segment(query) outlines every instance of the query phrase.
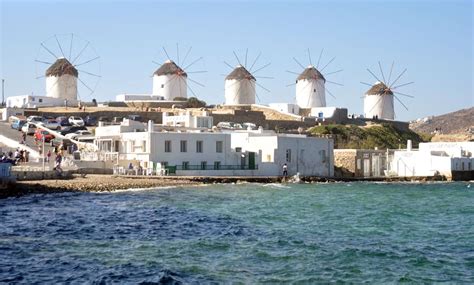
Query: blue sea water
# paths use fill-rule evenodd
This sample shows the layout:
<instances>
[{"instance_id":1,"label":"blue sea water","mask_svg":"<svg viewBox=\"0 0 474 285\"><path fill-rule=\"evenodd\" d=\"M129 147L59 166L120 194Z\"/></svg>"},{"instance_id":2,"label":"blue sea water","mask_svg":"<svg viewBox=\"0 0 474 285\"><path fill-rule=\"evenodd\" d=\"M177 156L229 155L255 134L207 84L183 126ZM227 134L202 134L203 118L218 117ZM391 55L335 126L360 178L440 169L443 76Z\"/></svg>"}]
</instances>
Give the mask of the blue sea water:
<instances>
[{"instance_id":1,"label":"blue sea water","mask_svg":"<svg viewBox=\"0 0 474 285\"><path fill-rule=\"evenodd\" d=\"M329 184L259 184L219 185L105 193L68 193L27 196L0 200L0 283L94 283L159 284L280 283L314 284L331 282L360 283L412 282L417 283L447 282L452 283L474 283L474 186L467 183L394 184L358 183L333 183Z\"/></svg>"}]
</instances>

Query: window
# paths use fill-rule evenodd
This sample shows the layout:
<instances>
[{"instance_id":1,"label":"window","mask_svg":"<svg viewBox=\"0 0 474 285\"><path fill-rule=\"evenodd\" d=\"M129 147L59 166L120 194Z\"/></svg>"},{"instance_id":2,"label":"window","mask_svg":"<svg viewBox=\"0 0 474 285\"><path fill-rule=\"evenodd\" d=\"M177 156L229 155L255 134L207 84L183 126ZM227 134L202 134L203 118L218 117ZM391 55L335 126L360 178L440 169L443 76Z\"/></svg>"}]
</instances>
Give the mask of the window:
<instances>
[{"instance_id":1,"label":"window","mask_svg":"<svg viewBox=\"0 0 474 285\"><path fill-rule=\"evenodd\" d=\"M146 146L146 140L143 140L142 143L142 152L146 152L147 151Z\"/></svg>"},{"instance_id":2,"label":"window","mask_svg":"<svg viewBox=\"0 0 474 285\"><path fill-rule=\"evenodd\" d=\"M133 140L131 141L130 142L130 152L134 152L135 148L135 141Z\"/></svg>"},{"instance_id":3,"label":"window","mask_svg":"<svg viewBox=\"0 0 474 285\"><path fill-rule=\"evenodd\" d=\"M235 150L237 152L242 152L242 147L236 147Z\"/></svg>"},{"instance_id":4,"label":"window","mask_svg":"<svg viewBox=\"0 0 474 285\"><path fill-rule=\"evenodd\" d=\"M203 151L203 141L196 141L196 152L198 153L202 153Z\"/></svg>"},{"instance_id":5,"label":"window","mask_svg":"<svg viewBox=\"0 0 474 285\"><path fill-rule=\"evenodd\" d=\"M315 88L313 92L316 92L316 90Z\"/></svg>"},{"instance_id":6,"label":"window","mask_svg":"<svg viewBox=\"0 0 474 285\"><path fill-rule=\"evenodd\" d=\"M168 162L167 161L163 161L161 162L160 163L162 168L166 168L168 166Z\"/></svg>"},{"instance_id":7,"label":"window","mask_svg":"<svg viewBox=\"0 0 474 285\"><path fill-rule=\"evenodd\" d=\"M287 149L286 152L286 162L291 162L291 149Z\"/></svg>"},{"instance_id":8,"label":"window","mask_svg":"<svg viewBox=\"0 0 474 285\"><path fill-rule=\"evenodd\" d=\"M172 151L171 145L172 147L171 142L170 140L166 140L165 143L165 152L172 152Z\"/></svg>"},{"instance_id":9,"label":"window","mask_svg":"<svg viewBox=\"0 0 474 285\"><path fill-rule=\"evenodd\" d=\"M164 88L164 84L161 84L161 88Z\"/></svg>"},{"instance_id":10,"label":"window","mask_svg":"<svg viewBox=\"0 0 474 285\"><path fill-rule=\"evenodd\" d=\"M223 141L216 141L216 152L218 153L222 153L223 151Z\"/></svg>"},{"instance_id":11,"label":"window","mask_svg":"<svg viewBox=\"0 0 474 285\"><path fill-rule=\"evenodd\" d=\"M202 170L206 170L207 164L207 162L206 161L202 161L201 164L201 168Z\"/></svg>"},{"instance_id":12,"label":"window","mask_svg":"<svg viewBox=\"0 0 474 285\"><path fill-rule=\"evenodd\" d=\"M43 103L43 99L39 99L40 104L42 101Z\"/></svg>"},{"instance_id":13,"label":"window","mask_svg":"<svg viewBox=\"0 0 474 285\"><path fill-rule=\"evenodd\" d=\"M187 152L187 141L185 140L181 140L180 143L180 151L183 152Z\"/></svg>"},{"instance_id":14,"label":"window","mask_svg":"<svg viewBox=\"0 0 474 285\"><path fill-rule=\"evenodd\" d=\"M189 162L187 161L183 161L182 164L182 168L183 170L187 170L189 167Z\"/></svg>"},{"instance_id":15,"label":"window","mask_svg":"<svg viewBox=\"0 0 474 285\"><path fill-rule=\"evenodd\" d=\"M214 169L217 170L221 168L221 162L219 161L215 161L214 164Z\"/></svg>"}]
</instances>

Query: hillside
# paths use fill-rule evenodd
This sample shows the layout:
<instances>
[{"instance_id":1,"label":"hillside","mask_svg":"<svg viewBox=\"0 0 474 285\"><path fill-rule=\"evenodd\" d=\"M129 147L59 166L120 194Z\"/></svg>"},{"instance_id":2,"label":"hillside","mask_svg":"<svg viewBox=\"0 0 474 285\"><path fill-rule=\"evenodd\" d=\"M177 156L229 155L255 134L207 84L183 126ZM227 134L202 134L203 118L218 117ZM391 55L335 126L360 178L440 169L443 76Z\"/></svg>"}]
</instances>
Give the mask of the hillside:
<instances>
[{"instance_id":1,"label":"hillside","mask_svg":"<svg viewBox=\"0 0 474 285\"><path fill-rule=\"evenodd\" d=\"M329 136L335 139L335 148L342 149L346 148L353 149L373 149L376 147L379 149L397 149L400 147L405 148L407 140L411 139L413 143L413 147L417 147L419 142L427 141L418 134L412 131L401 131L388 124L383 124L381 125L375 125L368 127L360 127L353 125L324 125L314 127L308 130L312 135L319 136Z\"/></svg>"},{"instance_id":2,"label":"hillside","mask_svg":"<svg viewBox=\"0 0 474 285\"><path fill-rule=\"evenodd\" d=\"M410 128L415 131L419 133L431 134L438 133L445 135L454 134L470 135L473 130L474 132L474 107L464 109L457 111L438 116L434 116L416 120L410 124Z\"/></svg>"}]
</instances>

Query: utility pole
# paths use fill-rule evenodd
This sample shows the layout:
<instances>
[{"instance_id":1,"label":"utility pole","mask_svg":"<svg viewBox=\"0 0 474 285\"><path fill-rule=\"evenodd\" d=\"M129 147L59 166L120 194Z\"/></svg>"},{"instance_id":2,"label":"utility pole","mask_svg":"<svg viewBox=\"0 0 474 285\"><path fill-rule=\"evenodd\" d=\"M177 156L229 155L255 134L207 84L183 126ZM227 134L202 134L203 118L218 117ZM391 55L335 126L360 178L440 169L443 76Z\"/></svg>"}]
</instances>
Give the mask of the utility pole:
<instances>
[{"instance_id":1,"label":"utility pole","mask_svg":"<svg viewBox=\"0 0 474 285\"><path fill-rule=\"evenodd\" d=\"M4 106L5 105L4 94L4 87L5 79L2 79L2 102L1 106Z\"/></svg>"}]
</instances>

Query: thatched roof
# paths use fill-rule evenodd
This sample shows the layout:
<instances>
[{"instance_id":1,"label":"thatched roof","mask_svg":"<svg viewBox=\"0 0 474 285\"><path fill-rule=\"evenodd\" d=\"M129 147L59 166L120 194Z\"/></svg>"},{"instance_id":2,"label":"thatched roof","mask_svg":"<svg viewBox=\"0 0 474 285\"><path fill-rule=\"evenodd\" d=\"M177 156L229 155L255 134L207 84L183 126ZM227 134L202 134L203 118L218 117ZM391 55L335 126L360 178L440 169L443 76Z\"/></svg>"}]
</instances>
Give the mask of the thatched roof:
<instances>
[{"instance_id":1,"label":"thatched roof","mask_svg":"<svg viewBox=\"0 0 474 285\"><path fill-rule=\"evenodd\" d=\"M393 92L382 82L378 82L372 86L366 93L368 95L393 95Z\"/></svg>"},{"instance_id":2,"label":"thatched roof","mask_svg":"<svg viewBox=\"0 0 474 285\"><path fill-rule=\"evenodd\" d=\"M54 76L59 77L66 74L72 75L76 77L78 77L78 70L65 58L58 58L46 71L46 76Z\"/></svg>"},{"instance_id":3,"label":"thatched roof","mask_svg":"<svg viewBox=\"0 0 474 285\"><path fill-rule=\"evenodd\" d=\"M186 77L187 77L187 75L185 71L181 68L174 62L170 60L167 60L164 64L159 67L154 73L154 75L160 76L163 75L174 75L172 74L180 75Z\"/></svg>"},{"instance_id":4,"label":"thatched roof","mask_svg":"<svg viewBox=\"0 0 474 285\"><path fill-rule=\"evenodd\" d=\"M239 64L225 79L225 80L229 80L236 79L240 80L245 79L252 80L256 81L255 77L244 67L240 65Z\"/></svg>"},{"instance_id":5,"label":"thatched roof","mask_svg":"<svg viewBox=\"0 0 474 285\"><path fill-rule=\"evenodd\" d=\"M306 79L307 80L312 79L316 79L314 80L320 79L324 80L324 82L326 81L323 75L313 66L309 66L297 77L297 81Z\"/></svg>"}]
</instances>

